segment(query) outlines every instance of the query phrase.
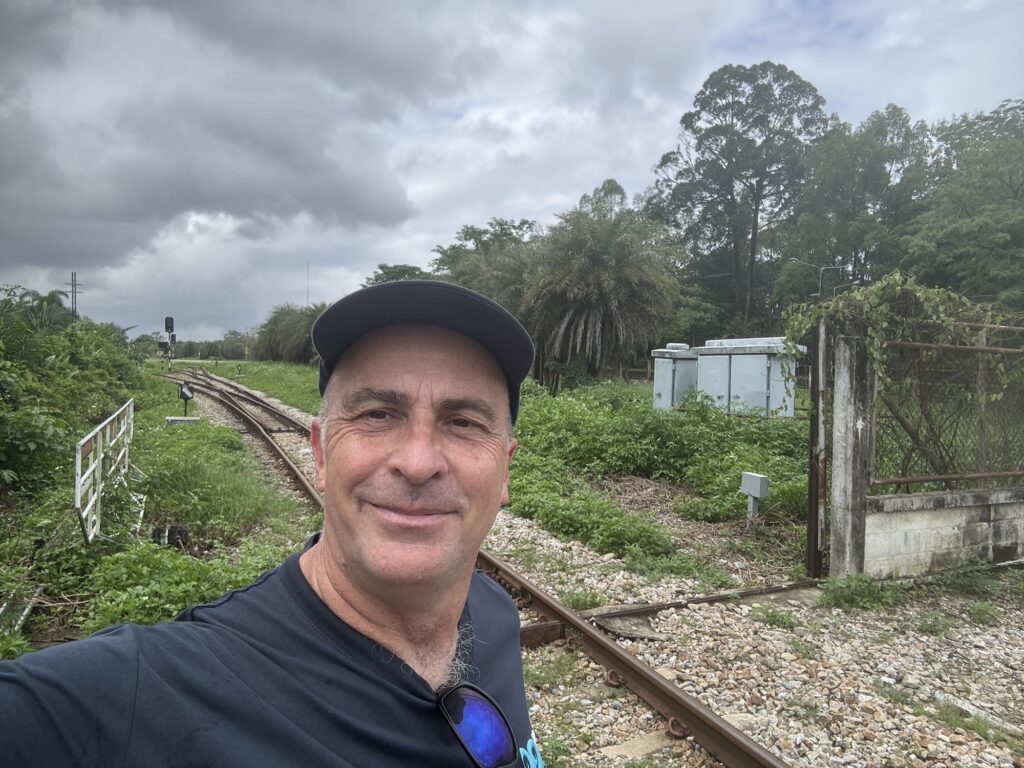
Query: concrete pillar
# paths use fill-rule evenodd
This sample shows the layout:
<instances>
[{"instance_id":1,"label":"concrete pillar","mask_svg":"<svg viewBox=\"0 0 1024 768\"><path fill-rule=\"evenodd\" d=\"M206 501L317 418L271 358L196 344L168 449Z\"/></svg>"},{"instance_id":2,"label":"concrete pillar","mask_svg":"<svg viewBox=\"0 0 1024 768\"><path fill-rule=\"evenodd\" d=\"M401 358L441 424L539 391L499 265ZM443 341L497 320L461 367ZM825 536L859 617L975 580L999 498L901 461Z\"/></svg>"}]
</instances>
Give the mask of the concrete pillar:
<instances>
[{"instance_id":1,"label":"concrete pillar","mask_svg":"<svg viewBox=\"0 0 1024 768\"><path fill-rule=\"evenodd\" d=\"M835 338L834 359L833 436L832 465L832 519L830 545L830 576L839 577L862 573L864 569L866 500L868 484L870 442L869 395L870 373L863 339L839 335Z\"/></svg>"}]
</instances>

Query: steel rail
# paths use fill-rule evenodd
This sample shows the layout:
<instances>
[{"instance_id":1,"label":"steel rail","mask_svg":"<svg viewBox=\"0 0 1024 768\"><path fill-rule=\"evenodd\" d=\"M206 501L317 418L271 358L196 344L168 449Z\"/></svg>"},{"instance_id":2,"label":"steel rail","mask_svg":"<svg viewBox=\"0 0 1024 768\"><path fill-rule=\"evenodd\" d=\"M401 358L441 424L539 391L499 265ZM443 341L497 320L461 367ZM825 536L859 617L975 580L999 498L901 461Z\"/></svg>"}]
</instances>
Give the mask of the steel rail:
<instances>
[{"instance_id":1,"label":"steel rail","mask_svg":"<svg viewBox=\"0 0 1024 768\"><path fill-rule=\"evenodd\" d=\"M203 369L193 368L194 375L209 386L215 386L219 391L226 392L237 399L241 399L255 406L269 411L279 420L289 425L293 431L308 435L309 429L306 425L286 412L281 410L264 400L254 395L244 387L229 379L213 375Z\"/></svg>"},{"instance_id":2,"label":"steel rail","mask_svg":"<svg viewBox=\"0 0 1024 768\"><path fill-rule=\"evenodd\" d=\"M478 561L484 571L496 574L496 581L508 583L519 597L544 614L562 622L576 634L589 655L608 670L608 684L626 686L668 719L668 733L678 737L691 736L714 757L730 768L787 768L788 764L716 714L698 700L682 691L650 667L629 654L599 630L552 598L523 576L485 551L480 551Z\"/></svg>"},{"instance_id":3,"label":"steel rail","mask_svg":"<svg viewBox=\"0 0 1024 768\"><path fill-rule=\"evenodd\" d=\"M647 665L629 654L600 631L509 566L481 549L476 560L479 567L521 600L573 632L591 657L605 668L608 684L614 686L625 685L667 719L667 731L675 738L691 737L714 757L730 768L789 768L788 764L722 718L698 700L678 688ZM280 458L311 499L322 506L323 498L261 423L229 394L209 388L217 400L236 413L257 433ZM266 404L267 409L277 411L273 406Z\"/></svg>"}]
</instances>

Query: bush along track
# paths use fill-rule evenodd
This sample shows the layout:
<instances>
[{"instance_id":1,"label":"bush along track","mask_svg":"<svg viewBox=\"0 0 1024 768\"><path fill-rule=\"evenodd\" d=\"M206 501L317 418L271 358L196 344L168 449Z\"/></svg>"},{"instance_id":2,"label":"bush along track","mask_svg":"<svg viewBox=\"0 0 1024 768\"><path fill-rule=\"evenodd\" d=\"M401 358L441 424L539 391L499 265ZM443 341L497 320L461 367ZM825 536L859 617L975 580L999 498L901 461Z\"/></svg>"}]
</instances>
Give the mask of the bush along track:
<instances>
[{"instance_id":1,"label":"bush along track","mask_svg":"<svg viewBox=\"0 0 1024 768\"><path fill-rule=\"evenodd\" d=\"M104 500L103 538L85 545L71 510L69 492L55 492L35 507L33 532L45 527L50 534L16 573L23 584L42 585L45 608L34 613L21 637L8 633L0 639L0 651L10 657L27 650L26 636L44 640L75 636L123 621L150 623L170 619L189 605L213 599L229 589L245 584L298 548L306 536L319 525L318 511L308 508L278 488L247 450L237 431L202 421L190 427L168 427L164 417L181 414L174 384L151 377L136 395L136 419L132 462L142 473L133 483L133 490L146 495L145 519L139 532L125 492L114 493ZM149 542L151 532L169 525L187 526L191 544L177 549ZM258 525L259 536L250 535Z\"/></svg>"}]
</instances>

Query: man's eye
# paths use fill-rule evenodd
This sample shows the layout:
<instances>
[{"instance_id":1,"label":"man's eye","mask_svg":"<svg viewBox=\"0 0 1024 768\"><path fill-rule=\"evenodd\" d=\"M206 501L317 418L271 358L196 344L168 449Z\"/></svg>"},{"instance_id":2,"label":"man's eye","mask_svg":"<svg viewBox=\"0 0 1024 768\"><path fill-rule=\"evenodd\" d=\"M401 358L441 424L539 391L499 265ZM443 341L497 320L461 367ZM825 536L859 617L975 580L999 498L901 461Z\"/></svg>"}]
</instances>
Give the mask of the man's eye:
<instances>
[{"instance_id":1,"label":"man's eye","mask_svg":"<svg viewBox=\"0 0 1024 768\"><path fill-rule=\"evenodd\" d=\"M389 412L382 410L373 410L364 413L364 417L373 420L384 420L389 418Z\"/></svg>"},{"instance_id":2,"label":"man's eye","mask_svg":"<svg viewBox=\"0 0 1024 768\"><path fill-rule=\"evenodd\" d=\"M451 419L451 425L461 428L471 428L476 426L476 422L470 419L462 417L455 417Z\"/></svg>"}]
</instances>

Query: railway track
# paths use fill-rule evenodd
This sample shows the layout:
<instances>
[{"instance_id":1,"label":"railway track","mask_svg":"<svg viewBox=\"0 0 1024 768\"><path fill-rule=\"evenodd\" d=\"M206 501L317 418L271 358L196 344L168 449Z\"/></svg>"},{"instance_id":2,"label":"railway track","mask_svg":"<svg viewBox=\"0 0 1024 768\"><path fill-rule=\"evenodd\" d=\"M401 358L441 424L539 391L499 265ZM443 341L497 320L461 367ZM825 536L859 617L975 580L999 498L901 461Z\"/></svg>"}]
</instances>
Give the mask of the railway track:
<instances>
[{"instance_id":1,"label":"railway track","mask_svg":"<svg viewBox=\"0 0 1024 768\"><path fill-rule=\"evenodd\" d=\"M510 566L483 550L478 555L478 567L506 589L516 600L521 609L535 612L542 620L523 625L520 644L527 646L567 637L583 648L588 655L605 669L605 682L613 687L626 686L665 718L667 733L676 738L690 737L721 763L732 768L786 768L787 763L625 650L592 622L603 617L650 615L669 608L683 607L695 601L638 606L606 612L584 619ZM175 382L188 381L195 389L219 403L240 418L251 432L259 436L276 456L299 488L315 503L322 506L322 498L307 477L275 439L275 434L286 431L309 437L306 425L230 381L194 370L187 374L166 375ZM731 594L695 599L700 602L731 599ZM769 590L750 590L761 594Z\"/></svg>"}]
</instances>

